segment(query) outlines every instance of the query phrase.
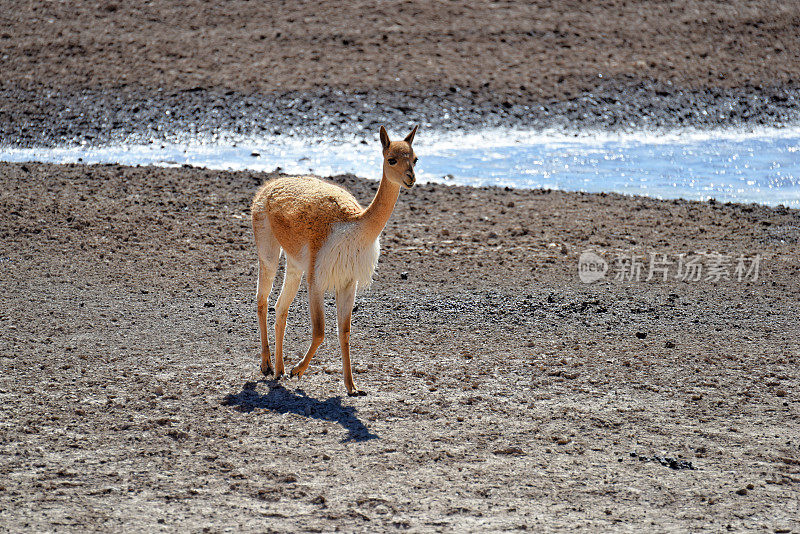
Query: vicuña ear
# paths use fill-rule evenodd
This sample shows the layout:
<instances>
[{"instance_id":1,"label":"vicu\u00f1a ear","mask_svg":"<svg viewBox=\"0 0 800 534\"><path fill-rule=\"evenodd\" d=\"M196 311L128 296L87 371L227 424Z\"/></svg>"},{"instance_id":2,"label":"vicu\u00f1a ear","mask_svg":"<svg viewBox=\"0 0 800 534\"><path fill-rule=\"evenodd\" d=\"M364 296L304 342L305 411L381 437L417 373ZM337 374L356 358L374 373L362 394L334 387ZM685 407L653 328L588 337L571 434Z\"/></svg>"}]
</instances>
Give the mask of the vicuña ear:
<instances>
[{"instance_id":1,"label":"vicu\u00f1a ear","mask_svg":"<svg viewBox=\"0 0 800 534\"><path fill-rule=\"evenodd\" d=\"M408 134L404 140L410 145L412 144L414 137L419 125L415 125L412 131Z\"/></svg>"},{"instance_id":2,"label":"vicu\u00f1a ear","mask_svg":"<svg viewBox=\"0 0 800 534\"><path fill-rule=\"evenodd\" d=\"M388 148L390 144L390 140L388 136L387 132L384 126L380 126L380 138L382 146L384 150Z\"/></svg>"}]
</instances>

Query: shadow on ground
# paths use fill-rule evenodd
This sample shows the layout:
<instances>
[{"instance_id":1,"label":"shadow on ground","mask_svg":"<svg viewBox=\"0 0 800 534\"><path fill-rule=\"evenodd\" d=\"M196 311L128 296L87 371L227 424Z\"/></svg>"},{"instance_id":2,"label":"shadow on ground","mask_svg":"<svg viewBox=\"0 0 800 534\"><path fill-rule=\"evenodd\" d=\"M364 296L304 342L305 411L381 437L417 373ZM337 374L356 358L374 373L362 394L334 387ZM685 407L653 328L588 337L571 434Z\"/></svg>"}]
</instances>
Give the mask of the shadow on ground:
<instances>
[{"instance_id":1,"label":"shadow on ground","mask_svg":"<svg viewBox=\"0 0 800 534\"><path fill-rule=\"evenodd\" d=\"M270 381L259 381L268 385L269 389L265 394L261 394L256 391L257 382L249 381L244 384L241 392L227 395L221 403L227 406L236 406L238 410L247 413L259 408L282 414L291 412L306 417L338 423L350 433L343 441L366 441L380 437L372 433L356 415L356 409L351 406L342 406L342 397L333 397L323 401L310 397L301 388L294 391L287 390L275 380Z\"/></svg>"}]
</instances>

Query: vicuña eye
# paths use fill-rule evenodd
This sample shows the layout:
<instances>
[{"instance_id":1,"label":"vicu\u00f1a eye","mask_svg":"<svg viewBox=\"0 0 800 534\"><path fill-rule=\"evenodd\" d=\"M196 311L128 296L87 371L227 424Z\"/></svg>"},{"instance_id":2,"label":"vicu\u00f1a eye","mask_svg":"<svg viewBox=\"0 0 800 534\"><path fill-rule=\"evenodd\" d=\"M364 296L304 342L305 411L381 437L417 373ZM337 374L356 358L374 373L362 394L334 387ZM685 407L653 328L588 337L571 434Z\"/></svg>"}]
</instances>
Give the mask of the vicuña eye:
<instances>
[{"instance_id":1,"label":"vicu\u00f1a eye","mask_svg":"<svg viewBox=\"0 0 800 534\"><path fill-rule=\"evenodd\" d=\"M395 165L397 162L398 161L394 158L390 158L389 157L388 162L391 165Z\"/></svg>"}]
</instances>

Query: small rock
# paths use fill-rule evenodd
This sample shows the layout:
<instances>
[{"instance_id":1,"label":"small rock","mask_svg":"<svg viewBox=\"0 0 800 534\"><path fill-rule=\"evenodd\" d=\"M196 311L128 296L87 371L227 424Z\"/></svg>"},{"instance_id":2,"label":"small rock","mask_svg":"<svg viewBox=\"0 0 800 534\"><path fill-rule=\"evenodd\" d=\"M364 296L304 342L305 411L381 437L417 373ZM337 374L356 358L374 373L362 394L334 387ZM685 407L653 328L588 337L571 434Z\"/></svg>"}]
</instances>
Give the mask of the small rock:
<instances>
[{"instance_id":1,"label":"small rock","mask_svg":"<svg viewBox=\"0 0 800 534\"><path fill-rule=\"evenodd\" d=\"M644 339L647 337L647 333L645 332L638 332L634 335L639 339Z\"/></svg>"},{"instance_id":2,"label":"small rock","mask_svg":"<svg viewBox=\"0 0 800 534\"><path fill-rule=\"evenodd\" d=\"M401 272L400 275L400 279L403 280L407 280L408 278L408 272Z\"/></svg>"},{"instance_id":3,"label":"small rock","mask_svg":"<svg viewBox=\"0 0 800 534\"><path fill-rule=\"evenodd\" d=\"M188 438L188 433L185 432L180 430L175 429L171 429L167 431L167 435L172 438L176 440L182 440Z\"/></svg>"},{"instance_id":4,"label":"small rock","mask_svg":"<svg viewBox=\"0 0 800 534\"><path fill-rule=\"evenodd\" d=\"M746 488L742 488L734 492L738 495L743 496L748 494L748 490Z\"/></svg>"},{"instance_id":5,"label":"small rock","mask_svg":"<svg viewBox=\"0 0 800 534\"><path fill-rule=\"evenodd\" d=\"M499 455L525 455L524 450L518 447L508 447L502 449L494 450L492 454Z\"/></svg>"},{"instance_id":6,"label":"small rock","mask_svg":"<svg viewBox=\"0 0 800 534\"><path fill-rule=\"evenodd\" d=\"M671 341L667 341L664 346L666 348L673 348L675 347L675 343Z\"/></svg>"},{"instance_id":7,"label":"small rock","mask_svg":"<svg viewBox=\"0 0 800 534\"><path fill-rule=\"evenodd\" d=\"M154 394L158 395L159 396L164 395L164 391L163 387L159 385L154 390Z\"/></svg>"},{"instance_id":8,"label":"small rock","mask_svg":"<svg viewBox=\"0 0 800 534\"><path fill-rule=\"evenodd\" d=\"M786 391L781 389L782 390L777 390L775 393L777 397L784 397L788 394L787 393Z\"/></svg>"},{"instance_id":9,"label":"small rock","mask_svg":"<svg viewBox=\"0 0 800 534\"><path fill-rule=\"evenodd\" d=\"M251 152L251 157L255 157L256 158L260 157L260 154L261 153L253 151L255 152Z\"/></svg>"}]
</instances>

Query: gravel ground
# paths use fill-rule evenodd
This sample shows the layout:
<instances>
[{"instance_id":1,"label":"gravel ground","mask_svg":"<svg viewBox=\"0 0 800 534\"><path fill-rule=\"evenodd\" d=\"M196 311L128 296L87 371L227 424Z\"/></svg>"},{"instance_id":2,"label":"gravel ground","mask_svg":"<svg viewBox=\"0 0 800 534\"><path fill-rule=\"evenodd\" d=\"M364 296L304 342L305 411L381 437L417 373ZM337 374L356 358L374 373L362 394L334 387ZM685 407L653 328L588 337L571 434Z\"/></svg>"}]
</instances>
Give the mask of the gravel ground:
<instances>
[{"instance_id":1,"label":"gravel ground","mask_svg":"<svg viewBox=\"0 0 800 534\"><path fill-rule=\"evenodd\" d=\"M4 265L0 378L0 524L9 531L196 531L565 530L668 531L713 530L789 532L799 526L800 447L797 300L800 214L794 210L588 194L422 185L403 193L383 238L384 250L373 288L358 296L352 342L357 381L368 397L345 396L330 300L326 341L301 382L262 380L258 368L258 340L254 298L256 258L247 218L248 200L267 175L178 169L29 164L0 164L0 264ZM601 281L587 286L577 276L578 255L589 248L610 259L617 254L720 252L729 256L763 254L758 279L707 281ZM309 340L305 296L301 293L291 311L287 335L288 365L295 363ZM376 183L346 176L332 178L367 203Z\"/></svg>"},{"instance_id":2,"label":"gravel ground","mask_svg":"<svg viewBox=\"0 0 800 534\"><path fill-rule=\"evenodd\" d=\"M800 40L800 4L777 1L707 1L521 2L402 2L387 4L361 0L348 3L215 1L123 2L55 2L32 0L0 3L0 141L20 146L182 139L218 135L230 137L278 132L287 135L338 135L372 131L380 124L421 123L428 129L467 129L484 126L577 129L595 128L744 127L797 123L800 118Z\"/></svg>"}]
</instances>

